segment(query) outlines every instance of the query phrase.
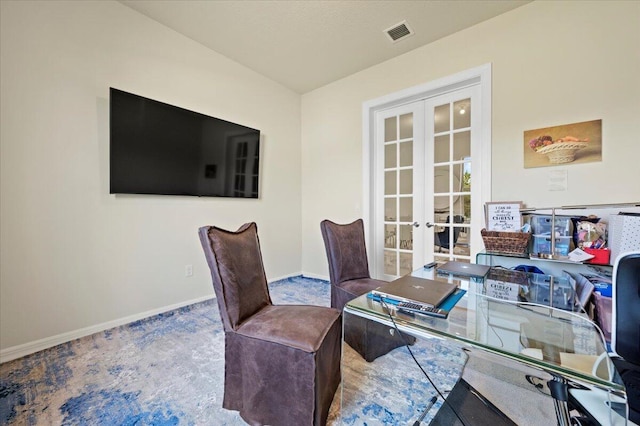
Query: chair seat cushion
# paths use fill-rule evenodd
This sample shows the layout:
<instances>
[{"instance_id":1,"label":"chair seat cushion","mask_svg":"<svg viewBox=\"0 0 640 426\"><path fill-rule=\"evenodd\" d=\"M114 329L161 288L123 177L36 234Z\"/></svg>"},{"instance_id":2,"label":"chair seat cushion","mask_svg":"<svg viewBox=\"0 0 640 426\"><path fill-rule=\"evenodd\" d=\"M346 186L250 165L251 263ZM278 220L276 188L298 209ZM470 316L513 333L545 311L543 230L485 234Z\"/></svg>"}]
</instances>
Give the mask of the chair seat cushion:
<instances>
[{"instance_id":1,"label":"chair seat cushion","mask_svg":"<svg viewBox=\"0 0 640 426\"><path fill-rule=\"evenodd\" d=\"M241 324L236 333L248 337L280 344L298 349L310 353L317 351L326 335L336 321L340 321L340 314L338 310L326 307L305 305L271 305L265 307Z\"/></svg>"},{"instance_id":2,"label":"chair seat cushion","mask_svg":"<svg viewBox=\"0 0 640 426\"><path fill-rule=\"evenodd\" d=\"M349 293L353 294L354 298L362 295L388 283L385 281L377 280L373 278L361 278L354 280L344 281L337 285L339 287Z\"/></svg>"},{"instance_id":3,"label":"chair seat cushion","mask_svg":"<svg viewBox=\"0 0 640 426\"><path fill-rule=\"evenodd\" d=\"M349 293L353 295L353 299L354 298L367 293L372 290L388 283L387 282L371 278L361 278L359 279L350 280L337 284L337 288L338 287Z\"/></svg>"},{"instance_id":4,"label":"chair seat cushion","mask_svg":"<svg viewBox=\"0 0 640 426\"><path fill-rule=\"evenodd\" d=\"M331 289L331 307L343 311L344 305L355 298L367 293L372 290L380 286L387 284L387 282L370 278L361 278L352 280L344 281L338 284L332 284Z\"/></svg>"}]
</instances>

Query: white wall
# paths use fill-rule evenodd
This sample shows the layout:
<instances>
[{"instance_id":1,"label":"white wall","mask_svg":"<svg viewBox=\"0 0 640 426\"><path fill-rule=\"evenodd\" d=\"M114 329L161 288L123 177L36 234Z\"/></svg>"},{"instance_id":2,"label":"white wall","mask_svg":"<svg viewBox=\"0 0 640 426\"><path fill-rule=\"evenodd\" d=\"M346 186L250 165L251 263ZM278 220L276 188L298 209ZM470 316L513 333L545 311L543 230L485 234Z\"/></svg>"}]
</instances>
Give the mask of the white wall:
<instances>
[{"instance_id":1,"label":"white wall","mask_svg":"<svg viewBox=\"0 0 640 426\"><path fill-rule=\"evenodd\" d=\"M492 200L522 200L530 207L640 201L640 169L637 164L640 157L640 2L536 1L513 11L306 94L302 98L302 235L304 243L302 270L311 275L328 277L328 267L319 227L320 220L327 218L340 222L346 222L362 216L362 105L365 101L488 63L492 63ZM603 119L603 162L531 169L523 168L523 132L527 130L596 119ZM547 181L550 170L568 170L568 191L554 192L547 191Z\"/></svg>"},{"instance_id":2,"label":"white wall","mask_svg":"<svg viewBox=\"0 0 640 426\"><path fill-rule=\"evenodd\" d=\"M197 236L197 227L209 224L235 229L245 221L257 221L268 278L272 279L301 272L300 96L114 1L30 2L1 1L1 146L1 189L0 350L6 354L9 349L66 336L145 313L213 296L209 273ZM262 130L261 199L253 200L158 196L115 196L109 194L108 90L110 86ZM194 265L194 277L184 278L186 264Z\"/></svg>"},{"instance_id":3,"label":"white wall","mask_svg":"<svg viewBox=\"0 0 640 426\"><path fill-rule=\"evenodd\" d=\"M493 64L493 200L523 200L530 206L639 201L640 106L640 2L536 2L304 95L300 96L115 2L0 2L0 358L10 349L96 327L214 295L196 234L197 227L209 223L233 229L249 219L258 222L267 275L271 279L300 272L323 277L329 276L319 226L324 217L343 222L362 216L362 102L487 63ZM118 196L108 195L108 90L110 86L260 129L263 134L261 200L196 199L188 197ZM546 179L551 168L523 169L522 134L524 130L601 118L603 122L603 162L562 167L569 172L568 192L547 192ZM194 264L194 278L184 278L184 266Z\"/></svg>"}]
</instances>

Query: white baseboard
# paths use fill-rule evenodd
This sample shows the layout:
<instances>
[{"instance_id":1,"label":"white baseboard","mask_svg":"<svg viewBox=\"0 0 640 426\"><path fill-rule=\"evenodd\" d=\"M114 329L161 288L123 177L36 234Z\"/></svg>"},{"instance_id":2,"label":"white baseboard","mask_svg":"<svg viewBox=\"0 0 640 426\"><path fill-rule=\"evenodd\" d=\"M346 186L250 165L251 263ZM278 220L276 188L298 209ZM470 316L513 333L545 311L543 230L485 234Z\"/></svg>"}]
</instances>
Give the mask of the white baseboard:
<instances>
[{"instance_id":1,"label":"white baseboard","mask_svg":"<svg viewBox=\"0 0 640 426\"><path fill-rule=\"evenodd\" d=\"M320 279L326 281L330 281L329 277L322 275L310 273L299 272L297 273L287 274L287 275L270 279L268 281L269 284L281 280L297 277L309 278L316 279Z\"/></svg>"},{"instance_id":2,"label":"white baseboard","mask_svg":"<svg viewBox=\"0 0 640 426\"><path fill-rule=\"evenodd\" d=\"M88 327L64 333L27 343L7 348L0 351L0 364L6 362L64 343L93 334L117 327L153 316L214 298L211 296L204 296L199 298L155 309Z\"/></svg>"},{"instance_id":3,"label":"white baseboard","mask_svg":"<svg viewBox=\"0 0 640 426\"><path fill-rule=\"evenodd\" d=\"M80 338L137 321L156 315L215 298L215 296L204 296L199 298L163 307L136 314L88 327L64 333L38 340L0 350L0 364L6 362L61 344ZM300 272L270 279L268 283L299 276L313 278L326 279L323 277Z\"/></svg>"},{"instance_id":4,"label":"white baseboard","mask_svg":"<svg viewBox=\"0 0 640 426\"><path fill-rule=\"evenodd\" d=\"M304 274L301 272L298 272L289 274L279 277L277 277L268 279L268 284L270 284L277 281L287 279L294 277L302 276Z\"/></svg>"},{"instance_id":5,"label":"white baseboard","mask_svg":"<svg viewBox=\"0 0 640 426\"><path fill-rule=\"evenodd\" d=\"M330 278L327 276L318 274L308 273L303 273L302 276L308 278L319 279L325 281L330 281Z\"/></svg>"}]
</instances>

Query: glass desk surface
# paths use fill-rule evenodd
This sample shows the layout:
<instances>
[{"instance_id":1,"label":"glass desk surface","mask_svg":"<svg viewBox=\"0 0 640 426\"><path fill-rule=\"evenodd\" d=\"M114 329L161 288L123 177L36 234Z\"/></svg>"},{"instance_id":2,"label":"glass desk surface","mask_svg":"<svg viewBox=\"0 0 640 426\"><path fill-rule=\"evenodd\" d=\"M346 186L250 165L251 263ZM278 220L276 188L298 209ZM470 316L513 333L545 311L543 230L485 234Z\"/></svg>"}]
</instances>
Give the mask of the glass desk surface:
<instances>
[{"instance_id":1,"label":"glass desk surface","mask_svg":"<svg viewBox=\"0 0 640 426\"><path fill-rule=\"evenodd\" d=\"M585 314L574 312L572 287L563 279L530 274L528 285L514 284L507 292L502 288L492 289L489 280L472 278L468 279L436 273L435 268L427 269L421 268L411 273L412 276L455 283L467 292L450 311L447 320L418 314L410 315L397 311L392 305L382 304L365 294L349 302L345 307L345 313L366 317L393 327L389 312L399 329L420 337L442 337L471 345L565 377L589 383L601 388L624 392L624 386L612 381L609 371L611 367L602 333ZM567 310L549 306L566 305ZM518 301L525 299L539 303L524 302Z\"/></svg>"}]
</instances>

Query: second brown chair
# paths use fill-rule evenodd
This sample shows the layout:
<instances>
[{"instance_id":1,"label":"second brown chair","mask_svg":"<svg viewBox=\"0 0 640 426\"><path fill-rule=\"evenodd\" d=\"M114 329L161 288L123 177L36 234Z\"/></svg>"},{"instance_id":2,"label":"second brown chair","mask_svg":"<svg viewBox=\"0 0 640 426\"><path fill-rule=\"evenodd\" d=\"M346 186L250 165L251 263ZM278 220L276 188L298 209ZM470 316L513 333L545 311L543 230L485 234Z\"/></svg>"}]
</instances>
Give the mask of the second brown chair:
<instances>
[{"instance_id":1,"label":"second brown chair","mask_svg":"<svg viewBox=\"0 0 640 426\"><path fill-rule=\"evenodd\" d=\"M387 283L370 277L366 248L363 223L362 218L348 224L338 224L328 220L323 220L320 225L328 260L331 285L331 306L342 311L345 304L351 300ZM397 347L402 346L406 343L392 328L357 317L351 316L344 331L344 340L365 359L369 362ZM409 336L405 336L408 343L412 343L416 340Z\"/></svg>"}]
</instances>

